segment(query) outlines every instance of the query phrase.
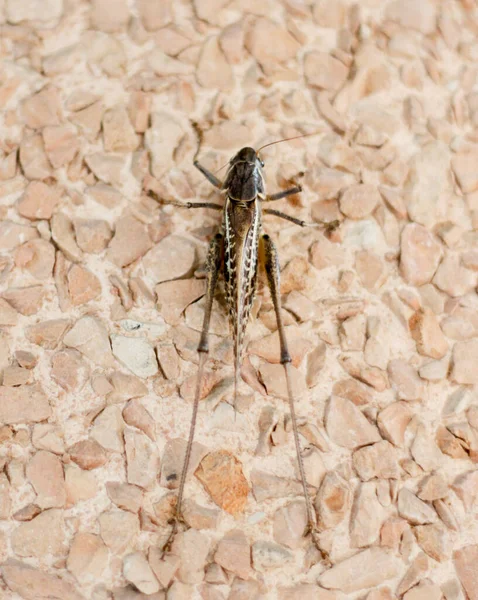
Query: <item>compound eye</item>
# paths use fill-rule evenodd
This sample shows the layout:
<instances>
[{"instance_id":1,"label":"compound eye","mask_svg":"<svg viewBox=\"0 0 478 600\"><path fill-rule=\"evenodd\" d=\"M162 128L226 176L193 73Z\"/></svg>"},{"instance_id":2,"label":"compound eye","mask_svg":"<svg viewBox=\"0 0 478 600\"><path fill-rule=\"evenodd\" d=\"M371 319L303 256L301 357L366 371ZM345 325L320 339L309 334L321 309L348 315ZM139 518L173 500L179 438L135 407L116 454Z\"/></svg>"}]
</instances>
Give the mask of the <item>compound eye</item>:
<instances>
[{"instance_id":1,"label":"compound eye","mask_svg":"<svg viewBox=\"0 0 478 600\"><path fill-rule=\"evenodd\" d=\"M266 165L265 164L263 160L261 158L260 160L260 164L262 168Z\"/></svg>"}]
</instances>

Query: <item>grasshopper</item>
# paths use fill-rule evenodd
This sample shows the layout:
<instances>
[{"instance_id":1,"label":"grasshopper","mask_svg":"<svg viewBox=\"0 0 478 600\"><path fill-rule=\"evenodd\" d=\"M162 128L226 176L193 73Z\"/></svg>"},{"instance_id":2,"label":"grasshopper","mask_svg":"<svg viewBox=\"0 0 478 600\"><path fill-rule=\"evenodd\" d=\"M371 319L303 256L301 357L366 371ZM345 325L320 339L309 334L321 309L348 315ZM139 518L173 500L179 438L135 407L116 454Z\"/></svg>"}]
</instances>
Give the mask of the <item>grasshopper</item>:
<instances>
[{"instance_id":1,"label":"grasshopper","mask_svg":"<svg viewBox=\"0 0 478 600\"><path fill-rule=\"evenodd\" d=\"M227 306L233 333L235 368L234 399L236 402L245 333L255 293L259 266L264 266L276 316L280 347L280 361L284 368L291 419L301 482L306 505L307 525L304 535L310 534L315 544L321 553L312 504L307 485L297 425L290 370L291 360L281 314L280 275L278 252L270 236L262 230L262 214L273 215L303 227L308 226L334 228L336 223L309 223L274 209L262 208L263 204L273 202L300 192L302 188L298 185L271 195L266 195L263 169L265 165L258 152L267 146L263 146L256 151L251 147L244 147L229 161L227 173L223 182L195 159L194 165L225 197L224 205L208 202L196 202L162 201L153 191L148 192L159 202L187 208L207 208L222 212L222 224L210 243L206 265L206 297L204 317L198 349L199 359L194 401L186 452L182 468L171 534L163 549L168 550L180 525L187 527L182 514L183 495L195 432L204 368L209 350L209 329L214 296L221 268L224 276Z\"/></svg>"}]
</instances>

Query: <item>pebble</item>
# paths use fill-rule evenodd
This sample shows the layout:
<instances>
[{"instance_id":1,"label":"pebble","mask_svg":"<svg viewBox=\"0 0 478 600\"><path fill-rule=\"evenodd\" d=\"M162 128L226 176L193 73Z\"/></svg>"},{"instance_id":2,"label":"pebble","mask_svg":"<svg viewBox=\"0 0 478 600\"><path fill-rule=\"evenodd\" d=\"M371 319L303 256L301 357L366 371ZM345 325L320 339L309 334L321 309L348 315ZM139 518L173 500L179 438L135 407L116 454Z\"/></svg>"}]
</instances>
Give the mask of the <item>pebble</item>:
<instances>
[{"instance_id":1,"label":"pebble","mask_svg":"<svg viewBox=\"0 0 478 600\"><path fill-rule=\"evenodd\" d=\"M166 445L162 460L161 481L161 485L170 489L178 489L180 477L183 468L187 443L185 439L177 438L169 441ZM199 443L195 442L192 447L190 460L187 473L193 475L207 451L205 447Z\"/></svg>"},{"instance_id":2,"label":"pebble","mask_svg":"<svg viewBox=\"0 0 478 600\"><path fill-rule=\"evenodd\" d=\"M27 137L23 137L20 144L19 155L19 160L24 174L27 179L34 180L43 180L51 176L52 172L51 167L46 154L42 134L35 134Z\"/></svg>"},{"instance_id":3,"label":"pebble","mask_svg":"<svg viewBox=\"0 0 478 600\"><path fill-rule=\"evenodd\" d=\"M0 298L0 325L5 326L15 325L18 321L18 312L4 299Z\"/></svg>"},{"instance_id":4,"label":"pebble","mask_svg":"<svg viewBox=\"0 0 478 600\"><path fill-rule=\"evenodd\" d=\"M157 547L154 546L150 548L148 559L150 565L154 573L162 588L167 589L175 577L180 565L180 557L174 554L165 554Z\"/></svg>"},{"instance_id":5,"label":"pebble","mask_svg":"<svg viewBox=\"0 0 478 600\"><path fill-rule=\"evenodd\" d=\"M175 235L169 235L164 238L149 251L143 258L143 266L147 270L148 278L153 285L173 279L183 279L191 275L196 261L196 249L194 244L186 238Z\"/></svg>"},{"instance_id":6,"label":"pebble","mask_svg":"<svg viewBox=\"0 0 478 600\"><path fill-rule=\"evenodd\" d=\"M137 148L139 141L129 118L127 110L124 106L117 106L106 111L103 116L102 124L104 149L108 152L132 152Z\"/></svg>"},{"instance_id":7,"label":"pebble","mask_svg":"<svg viewBox=\"0 0 478 600\"><path fill-rule=\"evenodd\" d=\"M397 590L398 594L403 594L423 579L429 569L429 561L426 555L421 551L414 559L406 573L401 581Z\"/></svg>"},{"instance_id":8,"label":"pebble","mask_svg":"<svg viewBox=\"0 0 478 600\"><path fill-rule=\"evenodd\" d=\"M431 471L439 467L442 459L442 455L437 446L433 438L423 424L419 424L416 430L416 434L410 449L414 460L426 471Z\"/></svg>"},{"instance_id":9,"label":"pebble","mask_svg":"<svg viewBox=\"0 0 478 600\"><path fill-rule=\"evenodd\" d=\"M463 503L465 509L468 513L472 509L475 503L478 499L478 470L469 470L455 478L451 486L453 490Z\"/></svg>"},{"instance_id":10,"label":"pebble","mask_svg":"<svg viewBox=\"0 0 478 600\"><path fill-rule=\"evenodd\" d=\"M37 229L31 226L23 225L7 220L3 220L0 224L0 250L11 250L26 242L39 237Z\"/></svg>"},{"instance_id":11,"label":"pebble","mask_svg":"<svg viewBox=\"0 0 478 600\"><path fill-rule=\"evenodd\" d=\"M88 167L99 180L107 184L120 185L122 177L122 174L126 167L126 158L115 154L110 154L103 152L97 152L86 156L85 157L85 161Z\"/></svg>"},{"instance_id":12,"label":"pebble","mask_svg":"<svg viewBox=\"0 0 478 600\"><path fill-rule=\"evenodd\" d=\"M384 263L380 257L373 252L366 250L356 252L355 261L355 268L362 284L368 291L372 292L377 290L384 284L387 277L387 271Z\"/></svg>"},{"instance_id":13,"label":"pebble","mask_svg":"<svg viewBox=\"0 0 478 600\"><path fill-rule=\"evenodd\" d=\"M348 399L356 405L359 406L367 404L374 399L369 387L354 379L344 379L336 382L333 388L333 394Z\"/></svg>"},{"instance_id":14,"label":"pebble","mask_svg":"<svg viewBox=\"0 0 478 600\"><path fill-rule=\"evenodd\" d=\"M45 127L42 131L43 139L45 151L48 158L54 169L58 169L66 166L73 160L80 148L80 145L76 130L72 127L67 125L53 125Z\"/></svg>"},{"instance_id":15,"label":"pebble","mask_svg":"<svg viewBox=\"0 0 478 600\"><path fill-rule=\"evenodd\" d=\"M448 253L442 261L433 279L433 283L442 291L453 297L457 297L462 296L470 291L476 286L477 280L477 274L473 271L467 269L461 264L459 255Z\"/></svg>"},{"instance_id":16,"label":"pebble","mask_svg":"<svg viewBox=\"0 0 478 600\"><path fill-rule=\"evenodd\" d=\"M298 584L293 587L279 588L279 600L347 600L342 593L338 592L330 591L312 584L302 583L303 584Z\"/></svg>"},{"instance_id":17,"label":"pebble","mask_svg":"<svg viewBox=\"0 0 478 600\"><path fill-rule=\"evenodd\" d=\"M31 383L33 379L31 371L20 367L15 365L8 367L3 370L3 385L8 386L16 386Z\"/></svg>"},{"instance_id":18,"label":"pebble","mask_svg":"<svg viewBox=\"0 0 478 600\"><path fill-rule=\"evenodd\" d=\"M102 0L93 0L91 10L91 19L92 27L108 33L118 32L125 29L130 16L126 0L114 0L110 3L105 2Z\"/></svg>"},{"instance_id":19,"label":"pebble","mask_svg":"<svg viewBox=\"0 0 478 600\"><path fill-rule=\"evenodd\" d=\"M468 152L464 153L458 153L453 156L451 160L451 165L457 179L460 187L463 193L466 194L472 193L478 189L478 177L474 165L476 164L477 156L477 152Z\"/></svg>"},{"instance_id":20,"label":"pebble","mask_svg":"<svg viewBox=\"0 0 478 600\"><path fill-rule=\"evenodd\" d=\"M0 519L5 520L9 519L11 514L11 506L10 483L5 473L0 473ZM13 518L18 518L16 512Z\"/></svg>"},{"instance_id":21,"label":"pebble","mask_svg":"<svg viewBox=\"0 0 478 600\"><path fill-rule=\"evenodd\" d=\"M82 259L82 254L76 242L72 222L66 214L57 211L53 216L51 222L51 233L53 239L69 261L78 262Z\"/></svg>"},{"instance_id":22,"label":"pebble","mask_svg":"<svg viewBox=\"0 0 478 600\"><path fill-rule=\"evenodd\" d=\"M74 219L73 224L77 246L84 252L97 254L102 252L108 245L113 234L107 221L90 219Z\"/></svg>"},{"instance_id":23,"label":"pebble","mask_svg":"<svg viewBox=\"0 0 478 600\"><path fill-rule=\"evenodd\" d=\"M189 600L193 593L193 588L191 585L182 583L179 581L175 581L168 590L166 600Z\"/></svg>"},{"instance_id":24,"label":"pebble","mask_svg":"<svg viewBox=\"0 0 478 600\"><path fill-rule=\"evenodd\" d=\"M41 309L46 295L46 291L44 287L39 285L20 288L9 288L3 293L3 297L16 311L25 316L30 316L36 314Z\"/></svg>"},{"instance_id":25,"label":"pebble","mask_svg":"<svg viewBox=\"0 0 478 600\"><path fill-rule=\"evenodd\" d=\"M51 278L55 261L55 249L53 245L47 241L42 239L36 239L25 243L18 248L15 253L15 265L19 268L28 272L37 279L42 280Z\"/></svg>"},{"instance_id":26,"label":"pebble","mask_svg":"<svg viewBox=\"0 0 478 600\"><path fill-rule=\"evenodd\" d=\"M191 500L186 500L184 506L183 512L185 520L192 529L216 529L219 523L221 514L219 510L204 507Z\"/></svg>"},{"instance_id":27,"label":"pebble","mask_svg":"<svg viewBox=\"0 0 478 600\"><path fill-rule=\"evenodd\" d=\"M93 584L102 578L109 561L109 553L107 547L99 536L94 534L93 533L77 533L73 539L67 559L66 564L67 568L75 577L80 582L85 585Z\"/></svg>"},{"instance_id":28,"label":"pebble","mask_svg":"<svg viewBox=\"0 0 478 600\"><path fill-rule=\"evenodd\" d=\"M364 314L360 314L341 321L339 328L339 335L341 346L343 351L362 351L365 343L366 321Z\"/></svg>"},{"instance_id":29,"label":"pebble","mask_svg":"<svg viewBox=\"0 0 478 600\"><path fill-rule=\"evenodd\" d=\"M305 538L304 534L307 524L307 516L304 502L300 500L294 501L279 509L274 514L273 527L274 541L293 550L303 547Z\"/></svg>"},{"instance_id":30,"label":"pebble","mask_svg":"<svg viewBox=\"0 0 478 600\"><path fill-rule=\"evenodd\" d=\"M380 503L377 497L375 482L367 482L360 485L355 497L351 514L350 537L350 543L352 547L366 547L372 544L379 536L382 525L386 518L386 512Z\"/></svg>"},{"instance_id":31,"label":"pebble","mask_svg":"<svg viewBox=\"0 0 478 600\"><path fill-rule=\"evenodd\" d=\"M420 499L426 501L432 501L444 498L448 495L448 485L444 476L439 473L434 473L423 480L420 484L420 492L417 494Z\"/></svg>"},{"instance_id":32,"label":"pebble","mask_svg":"<svg viewBox=\"0 0 478 600\"><path fill-rule=\"evenodd\" d=\"M11 540L12 550L17 556L24 557L34 557L41 560L45 555L50 555L55 558L58 558L64 554L65 550L66 535L64 518L62 509L52 508L42 512L30 521L21 523L16 528L12 533Z\"/></svg>"},{"instance_id":33,"label":"pebble","mask_svg":"<svg viewBox=\"0 0 478 600\"><path fill-rule=\"evenodd\" d=\"M396 391L399 399L409 401L421 399L424 393L424 386L422 381L413 367L408 363L402 359L394 359L389 362L388 367L388 374L393 387Z\"/></svg>"},{"instance_id":34,"label":"pebble","mask_svg":"<svg viewBox=\"0 0 478 600\"><path fill-rule=\"evenodd\" d=\"M446 379L449 371L449 357L445 356L442 360L432 361L420 367L419 372L420 377L425 380L436 382Z\"/></svg>"},{"instance_id":35,"label":"pebble","mask_svg":"<svg viewBox=\"0 0 478 600\"><path fill-rule=\"evenodd\" d=\"M181 316L186 308L197 299L204 295L206 286L205 280L191 279L170 280L156 286L155 290L157 297L157 309L166 322L171 325L178 325L181 320Z\"/></svg>"},{"instance_id":36,"label":"pebble","mask_svg":"<svg viewBox=\"0 0 478 600\"><path fill-rule=\"evenodd\" d=\"M152 174L155 178L159 179L170 169L174 166L173 153L184 134L183 128L170 114L163 112L153 112L151 116L151 126L145 133L144 139L145 147L151 152L151 170Z\"/></svg>"},{"instance_id":37,"label":"pebble","mask_svg":"<svg viewBox=\"0 0 478 600\"><path fill-rule=\"evenodd\" d=\"M458 577L465 591L468 596L469 600L478 600L478 585L476 567L478 556L478 544L471 544L458 549L453 552L453 560Z\"/></svg>"},{"instance_id":38,"label":"pebble","mask_svg":"<svg viewBox=\"0 0 478 600\"><path fill-rule=\"evenodd\" d=\"M266 389L268 395L288 400L288 396L285 371L283 365L279 364L271 364L265 363L260 366L259 371L261 379ZM298 398L304 395L307 389L303 374L293 366L289 366L289 370L291 378L291 387L294 398Z\"/></svg>"},{"instance_id":39,"label":"pebble","mask_svg":"<svg viewBox=\"0 0 478 600\"><path fill-rule=\"evenodd\" d=\"M131 123L135 132L138 133L143 133L148 129L152 99L150 94L140 91L133 91L130 97L130 101L128 107L128 112Z\"/></svg>"},{"instance_id":40,"label":"pebble","mask_svg":"<svg viewBox=\"0 0 478 600\"><path fill-rule=\"evenodd\" d=\"M59 90L52 86L47 85L43 89L24 100L21 104L21 110L23 118L27 126L32 129L42 129L42 127L59 125L61 117L61 104Z\"/></svg>"},{"instance_id":41,"label":"pebble","mask_svg":"<svg viewBox=\"0 0 478 600\"><path fill-rule=\"evenodd\" d=\"M14 178L17 172L17 151L11 152L0 160L0 181L4 181L9 180Z\"/></svg>"},{"instance_id":42,"label":"pebble","mask_svg":"<svg viewBox=\"0 0 478 600\"><path fill-rule=\"evenodd\" d=\"M117 507L121 509L127 510L133 513L138 513L143 503L143 491L138 486L125 483L111 481L106 483L106 489L108 496Z\"/></svg>"},{"instance_id":43,"label":"pebble","mask_svg":"<svg viewBox=\"0 0 478 600\"><path fill-rule=\"evenodd\" d=\"M45 423L42 423L34 425L32 435L32 443L35 448L39 450L45 450L56 454L61 455L65 452L65 446L62 434L62 431L60 427L52 424Z\"/></svg>"},{"instance_id":44,"label":"pebble","mask_svg":"<svg viewBox=\"0 0 478 600\"><path fill-rule=\"evenodd\" d=\"M250 476L254 496L258 503L270 498L279 498L287 496L295 496L301 493L301 486L300 482L288 478L276 476L266 472L253 469Z\"/></svg>"},{"instance_id":45,"label":"pebble","mask_svg":"<svg viewBox=\"0 0 478 600\"><path fill-rule=\"evenodd\" d=\"M133 584L137 589L147 595L153 594L159 591L160 587L158 582L148 562L142 553L138 552L129 554L123 558L123 574L126 580Z\"/></svg>"},{"instance_id":46,"label":"pebble","mask_svg":"<svg viewBox=\"0 0 478 600\"><path fill-rule=\"evenodd\" d=\"M352 491L347 481L336 471L330 471L325 476L320 487L315 500L315 506L317 513L317 518L318 524L321 528L326 529L334 528L343 521L352 503Z\"/></svg>"},{"instance_id":47,"label":"pebble","mask_svg":"<svg viewBox=\"0 0 478 600\"><path fill-rule=\"evenodd\" d=\"M461 341L475 337L478 332L478 314L476 311L463 307L464 308L458 306L452 313L450 316L444 318L441 323L442 329L446 336L454 340Z\"/></svg>"},{"instance_id":48,"label":"pebble","mask_svg":"<svg viewBox=\"0 0 478 600\"><path fill-rule=\"evenodd\" d=\"M48 54L43 59L42 64L42 68L45 75L52 77L72 71L77 63L82 60L83 56L82 49L80 44L72 44Z\"/></svg>"},{"instance_id":49,"label":"pebble","mask_svg":"<svg viewBox=\"0 0 478 600\"><path fill-rule=\"evenodd\" d=\"M389 442L385 440L357 450L353 455L353 463L354 467L362 481L368 481L374 478L385 479L400 479L400 470L397 455L394 446Z\"/></svg>"},{"instance_id":50,"label":"pebble","mask_svg":"<svg viewBox=\"0 0 478 600\"><path fill-rule=\"evenodd\" d=\"M114 405L105 408L95 419L90 431L90 436L100 444L105 450L109 450L115 452L123 452L124 448L123 437L124 423L121 412L121 407Z\"/></svg>"},{"instance_id":51,"label":"pebble","mask_svg":"<svg viewBox=\"0 0 478 600\"><path fill-rule=\"evenodd\" d=\"M330 569L324 572L319 578L319 583L326 588L331 589L337 589L347 593L361 590L379 585L390 579L392 579L400 573L401 568L398 559L388 552L377 547L371 547L356 554L336 564Z\"/></svg>"},{"instance_id":52,"label":"pebble","mask_svg":"<svg viewBox=\"0 0 478 600\"><path fill-rule=\"evenodd\" d=\"M81 266L74 264L68 272L67 277L70 299L73 306L78 306L97 298L101 293L101 285L99 279L92 272Z\"/></svg>"},{"instance_id":53,"label":"pebble","mask_svg":"<svg viewBox=\"0 0 478 600\"><path fill-rule=\"evenodd\" d=\"M117 509L114 509L101 513L98 518L100 530L100 536L113 555L120 555L130 548L137 535L139 534L139 520L137 515L130 512Z\"/></svg>"},{"instance_id":54,"label":"pebble","mask_svg":"<svg viewBox=\"0 0 478 600\"><path fill-rule=\"evenodd\" d=\"M234 78L232 68L226 58L221 48L217 37L210 36L204 43L200 55L196 70L196 78L200 86L219 90L225 92L231 91L234 85Z\"/></svg>"},{"instance_id":55,"label":"pebble","mask_svg":"<svg viewBox=\"0 0 478 600\"><path fill-rule=\"evenodd\" d=\"M4 424L29 423L39 422L47 419L51 416L52 412L48 399L40 385L36 383L31 385L25 385L17 387L0 386L0 422Z\"/></svg>"},{"instance_id":56,"label":"pebble","mask_svg":"<svg viewBox=\"0 0 478 600\"><path fill-rule=\"evenodd\" d=\"M478 383L478 374L475 366L478 359L478 339L474 338L474 339L467 341L456 342L453 347L452 358L452 362L451 379L457 383L462 384L474 384Z\"/></svg>"},{"instance_id":57,"label":"pebble","mask_svg":"<svg viewBox=\"0 0 478 600\"><path fill-rule=\"evenodd\" d=\"M60 459L53 453L40 450L34 454L28 463L26 469L26 475L35 490L37 494L35 501L42 509L53 508L60 508L64 506L66 502L66 490L62 463Z\"/></svg>"},{"instance_id":58,"label":"pebble","mask_svg":"<svg viewBox=\"0 0 478 600\"><path fill-rule=\"evenodd\" d=\"M204 578L204 573L211 544L209 537L201 532L194 529L190 529L181 533L175 538L172 548L172 552L180 557L180 564L177 576L179 581L192 584L201 582Z\"/></svg>"},{"instance_id":59,"label":"pebble","mask_svg":"<svg viewBox=\"0 0 478 600\"><path fill-rule=\"evenodd\" d=\"M249 344L247 348L248 353L258 356L274 364L280 363L280 358L279 335L277 331ZM285 332L288 344L289 352L292 359L292 363L295 367L299 366L305 356L312 349L312 343L305 339L297 327L286 327Z\"/></svg>"},{"instance_id":60,"label":"pebble","mask_svg":"<svg viewBox=\"0 0 478 600\"><path fill-rule=\"evenodd\" d=\"M74 586L70 582L51 574L16 560L10 559L4 562L0 568L3 578L7 586L15 593L19 594L24 598L28 600L35 600L41 598L60 598L63 600L84 600L83 596L75 590Z\"/></svg>"},{"instance_id":61,"label":"pebble","mask_svg":"<svg viewBox=\"0 0 478 600\"><path fill-rule=\"evenodd\" d=\"M405 438L405 432L412 417L412 410L406 402L396 402L389 405L378 413L377 424L381 434L384 438L399 447L403 447Z\"/></svg>"},{"instance_id":62,"label":"pebble","mask_svg":"<svg viewBox=\"0 0 478 600\"><path fill-rule=\"evenodd\" d=\"M433 141L422 147L420 152L413 156L409 163L410 169L406 189L408 200L407 208L410 218L415 222L430 228L434 226L439 217L439 208L452 192L450 181L450 151L448 145L440 141Z\"/></svg>"},{"instance_id":63,"label":"pebble","mask_svg":"<svg viewBox=\"0 0 478 600\"><path fill-rule=\"evenodd\" d=\"M410 0L395 0L387 4L386 13L387 18L399 24L403 27L416 30L426 35L434 32L436 28L436 7L428 0L426 0L418 5Z\"/></svg>"},{"instance_id":64,"label":"pebble","mask_svg":"<svg viewBox=\"0 0 478 600\"><path fill-rule=\"evenodd\" d=\"M219 450L208 454L203 458L195 474L201 482L215 503L229 513L235 516L243 511L247 501L247 496L249 492L249 486L242 470L242 466L240 462L235 456L228 452L223 450Z\"/></svg>"},{"instance_id":65,"label":"pebble","mask_svg":"<svg viewBox=\"0 0 478 600\"><path fill-rule=\"evenodd\" d=\"M444 562L450 558L450 541L447 529L440 523L428 524L415 527L414 532L418 543L422 550L433 559L439 562Z\"/></svg>"},{"instance_id":66,"label":"pebble","mask_svg":"<svg viewBox=\"0 0 478 600\"><path fill-rule=\"evenodd\" d=\"M436 316L431 309L426 307L416 312L410 319L409 323L411 334L416 343L418 353L431 358L440 359L444 357L448 350L448 343L443 333Z\"/></svg>"},{"instance_id":67,"label":"pebble","mask_svg":"<svg viewBox=\"0 0 478 600\"><path fill-rule=\"evenodd\" d=\"M125 216L116 221L116 227L114 236L109 245L107 252L107 258L119 267L125 267L144 255L152 247L152 242L150 238L146 227L139 221L131 216Z\"/></svg>"},{"instance_id":68,"label":"pebble","mask_svg":"<svg viewBox=\"0 0 478 600\"><path fill-rule=\"evenodd\" d=\"M326 430L328 435L333 442L341 446L352 449L379 441L381 438L376 427L372 425L356 406L350 401L339 396L332 396L326 409L325 422Z\"/></svg>"},{"instance_id":69,"label":"pebble","mask_svg":"<svg viewBox=\"0 0 478 600\"><path fill-rule=\"evenodd\" d=\"M60 200L60 195L59 190L46 184L41 181L34 181L29 183L17 204L17 209L20 215L32 220L43 219L50 219L55 208Z\"/></svg>"},{"instance_id":70,"label":"pebble","mask_svg":"<svg viewBox=\"0 0 478 600\"><path fill-rule=\"evenodd\" d=\"M67 493L67 500L69 504L75 504L93 498L96 494L98 490L96 480L93 474L87 471L84 471L75 465L69 465L65 467L65 482Z\"/></svg>"},{"instance_id":71,"label":"pebble","mask_svg":"<svg viewBox=\"0 0 478 600\"><path fill-rule=\"evenodd\" d=\"M228 0L214 0L212 3L208 0L194 0L193 4L197 15L201 20L205 20L212 24L220 25L222 15L222 11L227 4L228 4Z\"/></svg>"},{"instance_id":72,"label":"pebble","mask_svg":"<svg viewBox=\"0 0 478 600\"><path fill-rule=\"evenodd\" d=\"M247 33L245 39L245 44L246 48L262 67L267 71L272 70L279 63L283 63L294 58L299 50L300 46L298 42L285 28L271 20L263 17L258 17L254 22Z\"/></svg>"},{"instance_id":73,"label":"pebble","mask_svg":"<svg viewBox=\"0 0 478 600\"><path fill-rule=\"evenodd\" d=\"M425 227L416 223L408 223L402 231L400 250L400 272L403 278L412 285L421 286L431 281L439 265L442 255L442 250L441 246L432 233L428 231Z\"/></svg>"},{"instance_id":74,"label":"pebble","mask_svg":"<svg viewBox=\"0 0 478 600\"><path fill-rule=\"evenodd\" d=\"M145 433L154 442L156 438L155 428L156 428L155 422L152 416L141 403L139 400L133 400L127 404L123 411L123 417L126 423L139 429ZM140 394L143 395L147 392L147 390Z\"/></svg>"},{"instance_id":75,"label":"pebble","mask_svg":"<svg viewBox=\"0 0 478 600\"><path fill-rule=\"evenodd\" d=\"M306 383L309 388L314 387L320 382L320 374L325 364L326 358L326 350L327 350L325 342L321 342L307 355L307 368Z\"/></svg>"},{"instance_id":76,"label":"pebble","mask_svg":"<svg viewBox=\"0 0 478 600\"><path fill-rule=\"evenodd\" d=\"M409 591L403 596L404 600L441 600L443 596L440 588L435 584L431 582L427 581L422 581L415 587Z\"/></svg>"},{"instance_id":77,"label":"pebble","mask_svg":"<svg viewBox=\"0 0 478 600\"><path fill-rule=\"evenodd\" d=\"M252 544L252 561L255 569L260 572L266 571L269 569L277 569L290 562L293 560L293 554L288 550L276 543L263 540L265 541L258 541Z\"/></svg>"},{"instance_id":78,"label":"pebble","mask_svg":"<svg viewBox=\"0 0 478 600\"><path fill-rule=\"evenodd\" d=\"M192 72L192 65L186 63L169 56L158 47L157 47L148 55L148 63L152 70L160 76L170 75L184 75Z\"/></svg>"},{"instance_id":79,"label":"pebble","mask_svg":"<svg viewBox=\"0 0 478 600\"><path fill-rule=\"evenodd\" d=\"M114 371L110 377L111 381L110 387L105 391L109 403L125 402L130 399L141 397L147 394L148 390L147 386L138 378L132 375L124 373L120 371ZM133 412L138 413L138 411Z\"/></svg>"},{"instance_id":80,"label":"pebble","mask_svg":"<svg viewBox=\"0 0 478 600\"><path fill-rule=\"evenodd\" d=\"M347 188L341 195L339 199L339 203L341 212L351 219L362 219L370 215L376 207L381 201L380 193L375 186L368 184L354 184Z\"/></svg>"},{"instance_id":81,"label":"pebble","mask_svg":"<svg viewBox=\"0 0 478 600\"><path fill-rule=\"evenodd\" d=\"M311 51L306 54L304 58L304 72L307 83L312 86L330 91L336 91L340 89L346 81L348 74L348 68L342 62L325 52Z\"/></svg>"},{"instance_id":82,"label":"pebble","mask_svg":"<svg viewBox=\"0 0 478 600\"><path fill-rule=\"evenodd\" d=\"M66 319L54 319L40 322L34 325L27 327L25 331L25 336L29 341L46 349L55 349L58 345L66 332L70 326L70 322Z\"/></svg>"},{"instance_id":83,"label":"pebble","mask_svg":"<svg viewBox=\"0 0 478 600\"><path fill-rule=\"evenodd\" d=\"M158 4L155 0L137 0L136 4L139 16L143 25L147 31L155 31L168 24L172 18L172 0L165 0Z\"/></svg>"},{"instance_id":84,"label":"pebble","mask_svg":"<svg viewBox=\"0 0 478 600\"><path fill-rule=\"evenodd\" d=\"M145 489L150 489L156 481L160 466L158 452L156 445L145 435L142 432L134 431L128 428L124 432L124 438L126 451L127 479L128 483L133 484Z\"/></svg>"},{"instance_id":85,"label":"pebble","mask_svg":"<svg viewBox=\"0 0 478 600\"><path fill-rule=\"evenodd\" d=\"M310 263L317 269L323 269L332 266L342 265L345 257L344 249L338 244L333 243L324 236L322 236L319 240L312 245L310 249Z\"/></svg>"},{"instance_id":86,"label":"pebble","mask_svg":"<svg viewBox=\"0 0 478 600\"><path fill-rule=\"evenodd\" d=\"M74 112L69 118L71 122L79 127L81 132L85 137L87 141L92 142L96 139L100 131L104 111L104 107L101 101L96 101ZM97 166L99 162L93 158L92 161L93 166Z\"/></svg>"},{"instance_id":87,"label":"pebble","mask_svg":"<svg viewBox=\"0 0 478 600\"><path fill-rule=\"evenodd\" d=\"M63 342L67 347L71 347L76 349L94 363L100 366L109 367L113 366L114 360L109 341L108 334L105 327L102 322L95 317L87 315L79 319L63 338Z\"/></svg>"},{"instance_id":88,"label":"pebble","mask_svg":"<svg viewBox=\"0 0 478 600\"><path fill-rule=\"evenodd\" d=\"M71 446L68 450L69 455L72 461L76 463L81 468L85 470L91 470L103 466L107 461L107 456L105 451L101 445L95 440L83 440Z\"/></svg>"},{"instance_id":89,"label":"pebble","mask_svg":"<svg viewBox=\"0 0 478 600\"><path fill-rule=\"evenodd\" d=\"M113 355L135 375L144 379L152 376L158 373L158 366L156 356L152 347L146 338L138 337L130 337L113 334L111 336L111 343Z\"/></svg>"},{"instance_id":90,"label":"pebble","mask_svg":"<svg viewBox=\"0 0 478 600\"><path fill-rule=\"evenodd\" d=\"M437 516L435 512L431 507L421 500L407 488L402 488L398 495L398 511L399 515L409 521L410 524L415 525L422 525L428 523L433 523L437 520Z\"/></svg>"}]
</instances>

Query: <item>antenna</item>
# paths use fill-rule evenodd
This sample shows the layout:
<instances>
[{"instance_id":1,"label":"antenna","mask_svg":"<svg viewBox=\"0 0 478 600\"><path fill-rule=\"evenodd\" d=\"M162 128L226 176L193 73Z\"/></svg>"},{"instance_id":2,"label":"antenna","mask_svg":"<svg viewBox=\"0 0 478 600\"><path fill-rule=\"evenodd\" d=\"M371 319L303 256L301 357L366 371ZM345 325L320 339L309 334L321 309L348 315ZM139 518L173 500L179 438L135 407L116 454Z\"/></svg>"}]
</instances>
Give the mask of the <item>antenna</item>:
<instances>
[{"instance_id":1,"label":"antenna","mask_svg":"<svg viewBox=\"0 0 478 600\"><path fill-rule=\"evenodd\" d=\"M311 136L316 135L320 133L322 133L322 131L319 131L310 133L306 134L303 134L296 136L288 138L277 140L273 142L268 143L260 147L256 152L258 154L263 149L269 146L284 142Z\"/></svg>"}]
</instances>

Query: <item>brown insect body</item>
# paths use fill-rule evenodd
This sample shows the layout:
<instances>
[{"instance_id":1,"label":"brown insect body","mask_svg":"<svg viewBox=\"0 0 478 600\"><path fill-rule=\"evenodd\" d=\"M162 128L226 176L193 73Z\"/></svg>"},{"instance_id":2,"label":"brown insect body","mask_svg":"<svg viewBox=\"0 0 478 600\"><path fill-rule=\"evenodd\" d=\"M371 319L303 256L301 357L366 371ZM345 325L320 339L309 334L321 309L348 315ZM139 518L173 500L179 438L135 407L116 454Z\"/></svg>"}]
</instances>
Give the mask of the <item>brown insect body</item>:
<instances>
[{"instance_id":1,"label":"brown insect body","mask_svg":"<svg viewBox=\"0 0 478 600\"><path fill-rule=\"evenodd\" d=\"M335 224L309 223L274 209L262 209L262 203L275 201L302 191L298 185L271 195L266 195L262 169L264 165L254 148L244 147L231 159L225 180L221 182L215 175L196 161L193 163L213 185L220 190L225 197L225 205L207 202L183 203L174 201L167 203L186 208L206 208L223 211L222 226L210 243L206 267L206 286L204 318L198 349L199 362L191 423L184 461L180 477L177 501L172 531L164 548L170 548L179 524L187 526L182 515L182 501L195 432L204 369L209 350L209 330L214 296L220 270L224 274L227 304L233 331L235 359L235 378L234 399L237 397L243 343L256 288L259 263L264 266L276 316L280 347L280 361L284 368L290 411L299 470L305 501L307 516L306 533L311 533L315 543L319 549L319 542L301 452L292 388L291 360L281 315L280 274L278 254L272 239L262 231L262 214L270 214L301 226L335 226Z\"/></svg>"},{"instance_id":2,"label":"brown insect body","mask_svg":"<svg viewBox=\"0 0 478 600\"><path fill-rule=\"evenodd\" d=\"M244 337L256 289L259 247L261 228L261 208L259 194L264 194L264 184L261 161L253 148L243 148L232 160L224 184L226 199L223 215L222 228L224 239L224 261L223 268L227 302L234 340L235 366L235 395L236 397Z\"/></svg>"}]
</instances>

